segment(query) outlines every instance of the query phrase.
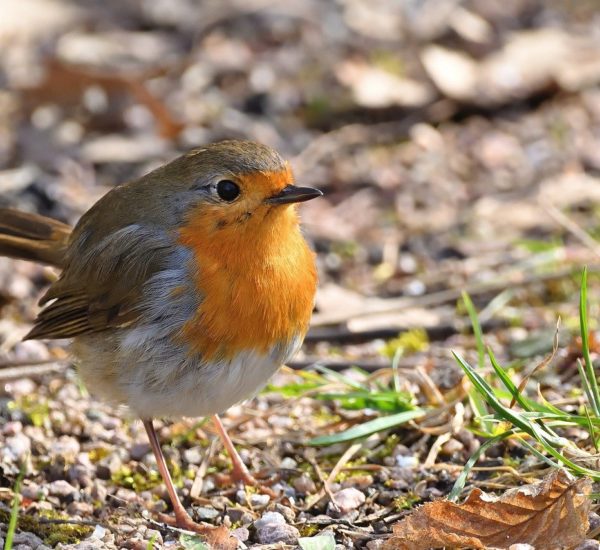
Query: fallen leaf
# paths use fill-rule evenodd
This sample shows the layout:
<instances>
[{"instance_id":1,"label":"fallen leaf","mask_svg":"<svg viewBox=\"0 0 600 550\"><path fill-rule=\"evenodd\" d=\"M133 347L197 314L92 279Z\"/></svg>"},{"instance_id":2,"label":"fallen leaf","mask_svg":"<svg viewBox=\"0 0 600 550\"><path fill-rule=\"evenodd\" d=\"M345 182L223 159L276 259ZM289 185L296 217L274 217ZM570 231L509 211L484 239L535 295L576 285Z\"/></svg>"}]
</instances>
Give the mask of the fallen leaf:
<instances>
[{"instance_id":1,"label":"fallen leaf","mask_svg":"<svg viewBox=\"0 0 600 550\"><path fill-rule=\"evenodd\" d=\"M507 548L514 544L531 544L538 550L546 550L577 546L584 538L589 526L588 517L591 502L588 496L591 490L591 481L586 478L575 479L563 470L555 470L542 481L507 491L500 498L484 493L478 489L474 489L463 504L455 504L448 501L438 501L425 504L408 517L393 526L393 535L383 546L384 550L404 549L415 550L444 547Z\"/></svg>"}]
</instances>

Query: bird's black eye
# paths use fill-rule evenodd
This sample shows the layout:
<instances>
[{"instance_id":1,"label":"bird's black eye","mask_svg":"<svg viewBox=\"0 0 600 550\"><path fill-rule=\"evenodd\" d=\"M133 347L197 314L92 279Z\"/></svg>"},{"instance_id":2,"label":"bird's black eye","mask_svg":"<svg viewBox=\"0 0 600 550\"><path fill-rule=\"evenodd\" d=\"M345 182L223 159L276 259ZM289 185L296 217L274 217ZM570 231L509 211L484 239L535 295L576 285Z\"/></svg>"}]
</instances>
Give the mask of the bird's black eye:
<instances>
[{"instance_id":1,"label":"bird's black eye","mask_svg":"<svg viewBox=\"0 0 600 550\"><path fill-rule=\"evenodd\" d=\"M239 196L240 192L239 186L231 180L222 180L217 183L216 189L218 195L223 201L231 202Z\"/></svg>"}]
</instances>

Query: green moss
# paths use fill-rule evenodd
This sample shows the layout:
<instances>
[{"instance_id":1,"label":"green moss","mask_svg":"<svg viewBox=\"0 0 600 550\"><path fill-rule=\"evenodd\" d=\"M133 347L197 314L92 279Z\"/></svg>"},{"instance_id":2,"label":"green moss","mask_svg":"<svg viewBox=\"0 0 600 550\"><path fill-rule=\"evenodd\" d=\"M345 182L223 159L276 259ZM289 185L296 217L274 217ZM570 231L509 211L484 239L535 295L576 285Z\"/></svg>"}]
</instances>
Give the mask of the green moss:
<instances>
[{"instance_id":1,"label":"green moss","mask_svg":"<svg viewBox=\"0 0 600 550\"><path fill-rule=\"evenodd\" d=\"M422 329L415 329L401 333L398 337L387 342L381 350L383 355L392 359L399 353L402 357L425 350L429 347L429 342L427 333Z\"/></svg>"},{"instance_id":2,"label":"green moss","mask_svg":"<svg viewBox=\"0 0 600 550\"><path fill-rule=\"evenodd\" d=\"M110 477L115 484L138 492L151 489L161 484L161 478L158 471L150 470L143 473L132 471L129 467L124 466ZM178 471L179 477L172 476L176 485L181 481L181 470Z\"/></svg>"},{"instance_id":3,"label":"green moss","mask_svg":"<svg viewBox=\"0 0 600 550\"><path fill-rule=\"evenodd\" d=\"M417 504L421 501L421 498L414 493L410 492L405 495L401 497L398 497L393 500L393 506L396 511L409 510L413 508Z\"/></svg>"},{"instance_id":4,"label":"green moss","mask_svg":"<svg viewBox=\"0 0 600 550\"><path fill-rule=\"evenodd\" d=\"M17 522L17 528L21 531L29 532L33 533L43 540L44 544L53 547L60 543L67 544L75 544L88 537L93 530L90 526L77 525L66 523L47 523L43 520L59 520L69 521L68 516L50 511L41 511L36 517L25 515L19 515ZM0 509L0 523L7 524L9 520L10 512L7 510Z\"/></svg>"},{"instance_id":5,"label":"green moss","mask_svg":"<svg viewBox=\"0 0 600 550\"><path fill-rule=\"evenodd\" d=\"M18 410L24 413L30 422L37 427L43 427L49 416L50 409L49 408L48 401L41 398L37 395L24 395L8 403L9 410Z\"/></svg>"},{"instance_id":6,"label":"green moss","mask_svg":"<svg viewBox=\"0 0 600 550\"><path fill-rule=\"evenodd\" d=\"M319 532L319 526L315 524L306 524L304 525L298 526L299 531L301 537L309 537L313 536Z\"/></svg>"}]
</instances>

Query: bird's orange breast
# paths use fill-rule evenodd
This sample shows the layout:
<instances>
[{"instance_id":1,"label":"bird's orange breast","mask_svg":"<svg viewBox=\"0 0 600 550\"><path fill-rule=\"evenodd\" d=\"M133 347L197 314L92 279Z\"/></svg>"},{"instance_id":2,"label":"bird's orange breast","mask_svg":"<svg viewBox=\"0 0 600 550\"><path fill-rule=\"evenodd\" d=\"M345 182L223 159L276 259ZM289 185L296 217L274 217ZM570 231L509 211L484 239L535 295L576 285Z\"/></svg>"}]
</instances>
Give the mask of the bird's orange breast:
<instances>
[{"instance_id":1,"label":"bird's orange breast","mask_svg":"<svg viewBox=\"0 0 600 550\"><path fill-rule=\"evenodd\" d=\"M317 281L314 255L301 235L294 208L284 208L243 224L234 223L214 231L216 221L210 210L192 218L180 232L180 242L193 250L196 266L195 285L202 299L197 313L184 327L183 340L207 360L232 359L241 351L252 350L266 355L275 345L286 345L299 336L303 337L307 331L313 307Z\"/></svg>"}]
</instances>

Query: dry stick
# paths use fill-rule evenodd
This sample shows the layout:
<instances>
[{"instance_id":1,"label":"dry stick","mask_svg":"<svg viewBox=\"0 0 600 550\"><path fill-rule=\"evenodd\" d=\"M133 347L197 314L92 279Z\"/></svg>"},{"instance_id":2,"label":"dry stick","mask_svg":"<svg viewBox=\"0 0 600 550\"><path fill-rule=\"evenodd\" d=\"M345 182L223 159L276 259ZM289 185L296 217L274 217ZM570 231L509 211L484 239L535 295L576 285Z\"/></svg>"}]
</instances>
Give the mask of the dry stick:
<instances>
[{"instance_id":1,"label":"dry stick","mask_svg":"<svg viewBox=\"0 0 600 550\"><path fill-rule=\"evenodd\" d=\"M210 446L197 470L193 484L190 490L190 497L194 499L198 498L202 491L204 483L204 478L210 463L217 447L218 438L214 438L211 442Z\"/></svg>"}]
</instances>

